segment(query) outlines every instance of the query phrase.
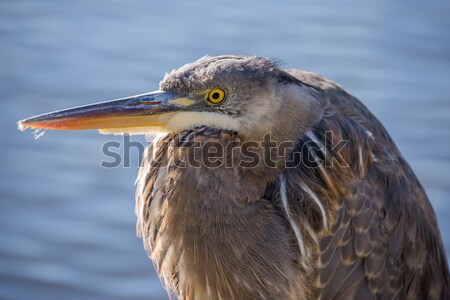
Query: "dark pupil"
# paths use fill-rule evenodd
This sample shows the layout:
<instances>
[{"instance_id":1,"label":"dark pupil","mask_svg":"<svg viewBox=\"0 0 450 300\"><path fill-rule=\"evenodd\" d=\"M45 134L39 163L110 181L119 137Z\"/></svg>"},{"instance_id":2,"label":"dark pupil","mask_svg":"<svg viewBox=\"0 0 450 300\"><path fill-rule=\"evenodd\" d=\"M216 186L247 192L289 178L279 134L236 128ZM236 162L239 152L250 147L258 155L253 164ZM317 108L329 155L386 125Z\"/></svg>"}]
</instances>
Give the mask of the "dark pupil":
<instances>
[{"instance_id":1,"label":"dark pupil","mask_svg":"<svg viewBox=\"0 0 450 300\"><path fill-rule=\"evenodd\" d=\"M218 92L216 92L212 94L212 98L216 100L219 99L220 95Z\"/></svg>"}]
</instances>

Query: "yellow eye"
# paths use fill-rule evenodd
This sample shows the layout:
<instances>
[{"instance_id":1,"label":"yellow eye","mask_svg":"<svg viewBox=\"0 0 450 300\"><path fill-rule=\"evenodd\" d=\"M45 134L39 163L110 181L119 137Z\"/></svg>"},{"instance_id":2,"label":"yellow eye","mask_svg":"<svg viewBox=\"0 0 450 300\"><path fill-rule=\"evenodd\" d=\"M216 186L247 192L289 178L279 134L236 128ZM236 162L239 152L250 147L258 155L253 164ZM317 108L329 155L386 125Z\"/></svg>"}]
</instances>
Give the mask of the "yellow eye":
<instances>
[{"instance_id":1,"label":"yellow eye","mask_svg":"<svg viewBox=\"0 0 450 300\"><path fill-rule=\"evenodd\" d=\"M215 88L210 91L207 98L208 98L209 101L215 104L217 104L223 101L225 97L225 93L222 89L218 88Z\"/></svg>"}]
</instances>

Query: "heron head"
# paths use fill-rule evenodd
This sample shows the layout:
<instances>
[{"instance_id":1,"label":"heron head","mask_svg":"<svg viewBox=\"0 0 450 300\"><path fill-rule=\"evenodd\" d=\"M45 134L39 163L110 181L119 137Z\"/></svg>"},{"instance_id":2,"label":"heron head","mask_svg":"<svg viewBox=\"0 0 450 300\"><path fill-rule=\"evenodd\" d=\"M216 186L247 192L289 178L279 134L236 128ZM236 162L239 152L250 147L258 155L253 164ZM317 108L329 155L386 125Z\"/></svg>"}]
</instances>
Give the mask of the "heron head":
<instances>
[{"instance_id":1,"label":"heron head","mask_svg":"<svg viewBox=\"0 0 450 300\"><path fill-rule=\"evenodd\" d=\"M135 134L159 131L168 132L178 132L200 126L205 126L233 130L244 136L251 136L260 132L268 132L289 120L306 114L317 104L306 86L280 68L270 59L263 57L225 56L205 56L197 61L183 66L167 74L161 82L159 91L48 113L19 121L19 128L35 128L65 130L97 129L101 132L119 134L128 133Z\"/></svg>"}]
</instances>

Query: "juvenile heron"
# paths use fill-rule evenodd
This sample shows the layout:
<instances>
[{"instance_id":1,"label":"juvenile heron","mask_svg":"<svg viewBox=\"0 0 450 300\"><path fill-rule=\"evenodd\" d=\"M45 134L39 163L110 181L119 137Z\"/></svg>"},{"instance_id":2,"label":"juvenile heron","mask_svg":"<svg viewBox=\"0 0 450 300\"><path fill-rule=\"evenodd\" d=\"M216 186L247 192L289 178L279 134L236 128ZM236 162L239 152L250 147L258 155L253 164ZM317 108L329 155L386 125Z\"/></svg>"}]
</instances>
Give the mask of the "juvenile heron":
<instances>
[{"instance_id":1,"label":"juvenile heron","mask_svg":"<svg viewBox=\"0 0 450 300\"><path fill-rule=\"evenodd\" d=\"M166 288L180 299L323 299L449 299L449 275L447 261L433 210L421 185L384 128L362 103L336 84L315 74L298 70L283 70L272 60L262 57L226 56L211 57L207 56L171 72L165 76L156 92L49 113L20 121L20 127L66 130L98 129L103 133L140 133L163 132L147 147L138 176L136 198L137 230Z\"/></svg>"}]
</instances>

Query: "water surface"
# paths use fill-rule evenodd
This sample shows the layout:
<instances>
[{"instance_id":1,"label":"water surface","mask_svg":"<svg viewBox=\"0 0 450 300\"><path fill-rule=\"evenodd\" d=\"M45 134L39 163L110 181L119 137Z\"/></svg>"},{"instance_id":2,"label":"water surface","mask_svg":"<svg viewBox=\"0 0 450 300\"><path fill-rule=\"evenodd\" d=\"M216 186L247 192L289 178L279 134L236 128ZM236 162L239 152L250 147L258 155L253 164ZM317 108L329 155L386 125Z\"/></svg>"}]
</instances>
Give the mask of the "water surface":
<instances>
[{"instance_id":1,"label":"water surface","mask_svg":"<svg viewBox=\"0 0 450 300\"><path fill-rule=\"evenodd\" d=\"M165 72L205 55L231 54L265 55L283 60L285 68L300 68L320 73L339 83L361 99L385 125L423 184L437 213L447 252L450 248L450 43L450 2L446 0L424 1L374 1L364 4L360 1L286 1L282 3L257 1L228 1L221 4L211 1L156 2L152 1L94 1L6 0L0 2L0 124L2 129L0 167L0 299L166 299L165 294L139 239L135 237L134 182L137 171L137 151L133 152L131 167L101 168L102 146L107 141L121 141L120 137L100 135L96 132L48 132L36 142L30 132L20 133L16 130L16 120L52 110L154 90Z\"/></svg>"}]
</instances>

